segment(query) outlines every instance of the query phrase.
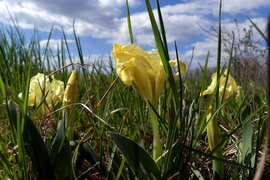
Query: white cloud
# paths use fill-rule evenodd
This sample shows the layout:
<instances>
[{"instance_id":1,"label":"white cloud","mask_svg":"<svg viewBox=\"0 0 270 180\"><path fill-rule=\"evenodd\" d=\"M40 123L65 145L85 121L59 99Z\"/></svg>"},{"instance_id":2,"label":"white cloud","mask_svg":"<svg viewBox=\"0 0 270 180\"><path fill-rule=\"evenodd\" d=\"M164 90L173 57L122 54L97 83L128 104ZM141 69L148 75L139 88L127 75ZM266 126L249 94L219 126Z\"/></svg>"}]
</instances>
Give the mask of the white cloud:
<instances>
[{"instance_id":1,"label":"white cloud","mask_svg":"<svg viewBox=\"0 0 270 180\"><path fill-rule=\"evenodd\" d=\"M193 15L194 14L198 15L198 14L202 15L211 14L216 16L218 15L219 7L219 1L217 0L194 0L190 1L186 1L185 3L181 3L173 5L169 5L162 8L162 12L164 13L179 14L189 14ZM266 7L270 5L270 1L268 0L255 0L257 1L251 0L224 0L222 3L222 12L225 13L236 14L245 13L249 10L248 15L250 15L250 10L251 10L262 7Z\"/></svg>"},{"instance_id":2,"label":"white cloud","mask_svg":"<svg viewBox=\"0 0 270 180\"><path fill-rule=\"evenodd\" d=\"M210 14L216 12L213 10L218 8L217 3L218 2L210 0L206 2L205 0L196 0L194 1L189 1L186 3L181 3L174 5L169 5L162 8L162 13L173 14L188 14L192 15L197 14ZM216 6L213 6L214 5Z\"/></svg>"},{"instance_id":3,"label":"white cloud","mask_svg":"<svg viewBox=\"0 0 270 180\"><path fill-rule=\"evenodd\" d=\"M59 29L63 28L66 34L73 34L73 20L75 20L75 30L79 36L85 36L103 39L107 42L116 42L121 44L125 44L129 43L129 34L127 26L127 19L123 17L125 10L125 0L82 0L78 1L70 0L26 0L22 1L18 0L2 0L0 3L0 14L2 23L10 24L11 22L6 6L10 9L11 15L16 17L19 27L23 28L32 29L36 26L40 30L49 32L53 24L55 28ZM209 37L200 29L199 25L209 30L211 26L217 24L218 7L219 1L215 0L194 0L190 1L183 1L177 4L165 6L161 9L166 30L168 43L173 43L174 39L178 42L199 40L191 45L190 49L195 46L194 62L198 61L201 62L205 57L209 49L214 59L215 56L217 43L215 39ZM146 9L142 9L145 11L134 13L131 10L131 19L135 41L142 46L148 46L152 47L155 44L150 23ZM223 2L223 13L232 14L247 13L248 16L257 8L269 6L270 0L227 0ZM226 18L223 22L223 27L230 31L235 30L235 25L233 21ZM266 19L257 17L253 19L258 24L261 29L265 29ZM55 50L60 44L60 39L51 39L50 47ZM144 1L129 0L129 5L133 8L138 7ZM192 50L188 50L183 54L183 58L190 59ZM250 26L249 21L240 22L241 26ZM45 45L47 41L42 41L41 46ZM211 64L214 64L215 60L210 60ZM156 15L156 10L153 11ZM73 41L68 42L73 43Z\"/></svg>"},{"instance_id":4,"label":"white cloud","mask_svg":"<svg viewBox=\"0 0 270 180\"><path fill-rule=\"evenodd\" d=\"M18 19L18 25L23 28L33 28L34 24L40 29L45 31L49 31L53 23L58 27L63 26L68 32L72 32L72 25L74 19L83 25L87 24L90 29L88 30L94 32L99 30L106 29L115 28L116 24L112 23L116 17L121 14L121 8L117 6L113 7L109 6L102 6L98 0L86 1L88 0L83 0L79 3L73 0L61 1L50 0L45 2L43 1L34 1L26 0L22 2L16 0L10 1L4 0L6 1L0 1L0 16L5 18L3 20L6 24L10 18L7 9L4 7L8 7L12 15L16 16Z\"/></svg>"},{"instance_id":5,"label":"white cloud","mask_svg":"<svg viewBox=\"0 0 270 180\"><path fill-rule=\"evenodd\" d=\"M186 62L190 60L193 55L192 65L191 63L192 68L198 67L199 64L204 65L206 57L208 52L210 53L208 65L210 67L212 67L216 65L217 43L214 39L210 38L207 38L202 41L194 43L190 46L194 47L194 51L193 53L192 48L184 53L182 59L184 59Z\"/></svg>"},{"instance_id":6,"label":"white cloud","mask_svg":"<svg viewBox=\"0 0 270 180\"><path fill-rule=\"evenodd\" d=\"M256 8L263 7L269 7L270 5L270 1L268 0L225 0L222 7L224 12L233 13L241 13L245 11L248 12L246 11L252 10Z\"/></svg>"},{"instance_id":7,"label":"white cloud","mask_svg":"<svg viewBox=\"0 0 270 180\"><path fill-rule=\"evenodd\" d=\"M175 15L165 11L163 13L163 18L165 26L167 39L168 43L172 43L176 40L177 41L188 41L191 37L195 38L202 35L202 32L198 24L205 26L210 26L211 22L201 16L197 15L179 14ZM144 12L140 13L136 13L131 16L132 27L133 33L135 40L135 42L141 45L145 45L152 46L155 44L150 22L148 17L148 13ZM119 43L129 43L129 31L128 33L126 18L122 18L118 20L119 26L117 31L111 31L111 34L107 37L111 37L111 41L108 42L116 41Z\"/></svg>"},{"instance_id":8,"label":"white cloud","mask_svg":"<svg viewBox=\"0 0 270 180\"><path fill-rule=\"evenodd\" d=\"M96 38L105 38L109 42L116 41L120 43L129 43L129 36L126 19L119 17L124 10L125 1L121 0L81 0L79 3L72 0L50 0L46 1L40 0L28 0L22 1L16 0L12 1L4 0L0 2L0 14L4 23L10 23L10 18L5 7L7 6L10 10L12 15L15 15L18 20L18 25L23 28L33 29L34 25L39 29L45 31L49 31L54 23L59 30L62 26L67 34L73 33L73 20L75 20L75 29L79 36L88 36ZM209 27L212 22L204 15L215 14L216 16L218 9L218 1L214 0L204 1L206 0L195 0L174 5L170 5L162 7L163 17L167 34L168 42L179 41L186 41L202 35L201 30L197 24L199 24L204 27ZM139 13L132 13L131 18L135 40L143 45L153 45L154 41L148 15L146 11ZM234 4L231 0L223 1L224 12L233 13L243 10L248 10L269 4L269 2L262 0L254 1L248 0L243 3L243 0L234 0ZM141 1L132 0L128 1L131 7L138 6Z\"/></svg>"},{"instance_id":9,"label":"white cloud","mask_svg":"<svg viewBox=\"0 0 270 180\"><path fill-rule=\"evenodd\" d=\"M50 39L49 42L49 48L52 50L57 50L61 48L61 44L63 40L59 39ZM40 43L40 47L42 48L46 48L47 44L48 44L48 40L42 40L38 43ZM75 43L75 41L73 40L68 39L66 40L68 44L71 43ZM65 43L64 41L63 43Z\"/></svg>"}]
</instances>

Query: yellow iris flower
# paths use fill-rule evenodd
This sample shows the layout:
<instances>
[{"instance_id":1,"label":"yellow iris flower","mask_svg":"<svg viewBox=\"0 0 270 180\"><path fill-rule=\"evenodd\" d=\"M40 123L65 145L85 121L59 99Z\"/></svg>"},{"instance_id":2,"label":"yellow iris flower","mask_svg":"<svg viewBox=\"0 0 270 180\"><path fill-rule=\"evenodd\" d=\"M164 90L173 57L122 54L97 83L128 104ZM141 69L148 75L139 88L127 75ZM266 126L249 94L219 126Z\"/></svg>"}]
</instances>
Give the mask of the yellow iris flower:
<instances>
[{"instance_id":1,"label":"yellow iris flower","mask_svg":"<svg viewBox=\"0 0 270 180\"><path fill-rule=\"evenodd\" d=\"M213 154L215 156L219 158L222 158L222 154L223 152L220 146L218 146L220 143L220 135L217 116L212 118L211 120L211 118L213 114L213 108L211 104L208 108L207 113L206 122L208 123L207 126L207 134L209 146L210 150L217 148ZM240 88L241 87L237 86L236 82L233 77L229 74L228 73L228 69L227 69L222 73L221 73L219 81L219 87L218 91L220 99L222 98L224 92L224 97L225 101L227 99L235 93L236 93L236 98L239 99L240 97ZM213 94L216 88L217 84L217 73L212 74L212 81L211 83L206 90L200 93L201 97L202 96L210 94ZM213 161L213 169L222 179L224 176L224 163L220 161L214 160ZM227 75L228 75L227 85L226 83L226 79ZM226 85L226 89L225 88L225 83Z\"/></svg>"},{"instance_id":2,"label":"yellow iris flower","mask_svg":"<svg viewBox=\"0 0 270 180\"><path fill-rule=\"evenodd\" d=\"M229 97L235 93L237 93L236 98L239 98L240 96L240 86L237 86L236 82L233 77L229 74L229 75L225 91L224 98L225 100L229 98ZM217 79L217 73L214 73L212 76L212 81L211 83L206 90L200 93L201 97L202 96L214 93L216 87ZM219 85L219 95L220 97L223 95L224 87L225 89L226 77L228 72L227 68L221 75Z\"/></svg>"},{"instance_id":3,"label":"yellow iris flower","mask_svg":"<svg viewBox=\"0 0 270 180\"><path fill-rule=\"evenodd\" d=\"M62 81L55 79L53 75L51 81L50 81L48 76L45 75L41 73L36 74L38 75L32 77L30 81L29 93L28 104L30 106L38 106L41 102L44 96L47 95L45 100L41 107L41 113L44 115L49 113L53 111L55 106L58 102L62 101L63 97L64 89L64 84Z\"/></svg>"},{"instance_id":4,"label":"yellow iris flower","mask_svg":"<svg viewBox=\"0 0 270 180\"><path fill-rule=\"evenodd\" d=\"M151 52L147 52L143 50L138 46L134 44L126 45L127 46L117 44L113 44L113 51L112 53L115 59L116 71L121 80L128 86L132 85L143 97L147 101L149 100L152 104L156 104L161 93L163 88L166 75L162 62L159 56L155 51ZM185 74L187 65L181 61L179 61L180 66L181 76ZM173 60L169 63L172 65L177 66L177 60Z\"/></svg>"}]
</instances>

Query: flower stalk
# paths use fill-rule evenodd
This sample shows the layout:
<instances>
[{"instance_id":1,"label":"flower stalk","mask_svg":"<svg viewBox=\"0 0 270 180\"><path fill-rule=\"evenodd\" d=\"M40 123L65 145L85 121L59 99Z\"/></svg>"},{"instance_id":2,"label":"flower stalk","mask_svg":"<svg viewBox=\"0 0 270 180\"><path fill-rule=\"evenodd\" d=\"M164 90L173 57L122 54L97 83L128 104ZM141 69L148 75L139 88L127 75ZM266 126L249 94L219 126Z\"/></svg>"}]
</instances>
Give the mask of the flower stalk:
<instances>
[{"instance_id":1,"label":"flower stalk","mask_svg":"<svg viewBox=\"0 0 270 180\"><path fill-rule=\"evenodd\" d=\"M210 150L213 151L213 156L220 158L222 158L223 157L222 153L222 149L220 145L220 135L218 123L218 119L215 117L212 118L213 112L213 107L210 105L208 109L207 120L206 120L208 124L207 125L207 136ZM222 161L218 160L213 160L213 170L215 174L216 172L221 180L224 176L224 164Z\"/></svg>"},{"instance_id":2,"label":"flower stalk","mask_svg":"<svg viewBox=\"0 0 270 180\"><path fill-rule=\"evenodd\" d=\"M157 115L154 110L153 108L157 109L157 105L153 104L152 103L152 108L149 103L148 101L148 106L150 117L150 121L152 129L153 137L153 159L156 160L162 155L162 145L163 147L160 137L159 128L159 124Z\"/></svg>"}]
</instances>

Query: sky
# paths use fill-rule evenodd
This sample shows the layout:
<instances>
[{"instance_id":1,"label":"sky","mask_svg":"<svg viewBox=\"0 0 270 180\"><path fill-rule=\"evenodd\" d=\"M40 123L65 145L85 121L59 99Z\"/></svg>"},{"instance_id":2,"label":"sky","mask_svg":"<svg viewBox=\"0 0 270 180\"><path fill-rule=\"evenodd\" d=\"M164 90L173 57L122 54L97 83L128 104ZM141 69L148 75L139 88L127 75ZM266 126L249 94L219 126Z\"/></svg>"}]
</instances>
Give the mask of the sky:
<instances>
[{"instance_id":1,"label":"sky","mask_svg":"<svg viewBox=\"0 0 270 180\"><path fill-rule=\"evenodd\" d=\"M3 27L8 27L13 25L11 16L16 19L17 25L25 34L28 39L32 38L34 27L39 31L41 47L46 47L48 36L53 25L53 32L50 41L50 48L55 51L60 45L62 37L63 39L62 29L64 30L73 58L77 60L78 56L76 49L76 45L73 34L73 22L75 22L75 30L77 35L80 39L83 53L89 63L96 59L102 58L104 63L108 62L113 43L126 45L130 43L129 35L126 17L125 0L24 0L0 0L0 21ZM213 34L212 27L218 26L218 14L219 0L160 0L161 10L162 11L171 58L175 58L174 41L176 41L181 59L188 64L193 54L192 66L196 68L199 63L203 64L208 51L210 51L210 66L215 66L217 47L217 39ZM238 30L234 20L238 21L239 36L244 36L244 28L248 29L251 24L247 17L251 18L263 32L265 32L267 20L270 14L270 0L223 0L222 7L222 28L228 32ZM131 20L135 43L144 49L149 50L155 48L155 43L144 0L129 0ZM156 14L155 1L149 0L152 4L154 13ZM259 33L254 32L254 39L260 39ZM223 59L228 57L224 54Z\"/></svg>"}]
</instances>

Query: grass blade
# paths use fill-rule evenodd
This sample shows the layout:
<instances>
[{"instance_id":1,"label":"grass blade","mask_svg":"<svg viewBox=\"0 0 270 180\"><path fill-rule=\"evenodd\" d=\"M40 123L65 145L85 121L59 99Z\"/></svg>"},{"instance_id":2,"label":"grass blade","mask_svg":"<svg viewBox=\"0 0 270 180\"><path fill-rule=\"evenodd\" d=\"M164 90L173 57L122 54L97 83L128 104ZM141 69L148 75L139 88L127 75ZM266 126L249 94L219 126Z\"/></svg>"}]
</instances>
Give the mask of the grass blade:
<instances>
[{"instance_id":1,"label":"grass blade","mask_svg":"<svg viewBox=\"0 0 270 180\"><path fill-rule=\"evenodd\" d=\"M266 42L267 42L267 38L264 34L252 20L248 17L249 21L250 21L257 31L265 41ZM268 29L268 31L269 31L269 30Z\"/></svg>"},{"instance_id":2,"label":"grass blade","mask_svg":"<svg viewBox=\"0 0 270 180\"><path fill-rule=\"evenodd\" d=\"M163 21L161 10L159 2L159 0L156 0L156 2L158 14L159 21L160 25L160 29L162 37L163 44L166 51L169 52L167 44L166 33Z\"/></svg>"},{"instance_id":3,"label":"grass blade","mask_svg":"<svg viewBox=\"0 0 270 180\"><path fill-rule=\"evenodd\" d=\"M128 0L126 0L126 13L128 26L130 38L130 42L133 44L134 43L133 36L132 27L131 23L130 14Z\"/></svg>"},{"instance_id":4,"label":"grass blade","mask_svg":"<svg viewBox=\"0 0 270 180\"><path fill-rule=\"evenodd\" d=\"M216 104L215 108L217 109L219 105L219 85L220 75L220 71L221 55L221 14L222 0L220 0L219 10L218 27L218 41L217 58L217 75L216 92L216 97L215 95L216 99L214 100L216 100Z\"/></svg>"}]
</instances>

